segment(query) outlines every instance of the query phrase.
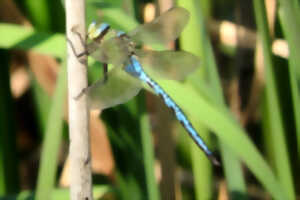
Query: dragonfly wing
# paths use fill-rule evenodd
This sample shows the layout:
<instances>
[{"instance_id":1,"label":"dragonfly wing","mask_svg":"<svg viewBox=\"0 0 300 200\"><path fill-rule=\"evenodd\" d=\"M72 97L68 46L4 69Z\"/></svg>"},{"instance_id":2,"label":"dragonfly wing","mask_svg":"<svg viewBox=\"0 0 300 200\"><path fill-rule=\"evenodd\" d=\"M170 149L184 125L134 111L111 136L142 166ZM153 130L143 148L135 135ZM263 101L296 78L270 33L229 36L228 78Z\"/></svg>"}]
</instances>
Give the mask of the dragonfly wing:
<instances>
[{"instance_id":1,"label":"dragonfly wing","mask_svg":"<svg viewBox=\"0 0 300 200\"><path fill-rule=\"evenodd\" d=\"M119 37L113 37L109 39L104 41L100 44L96 41L94 41L88 45L87 49L91 56L95 59L101 62L106 63L112 64L117 67L123 64L129 58L130 52L130 46L129 41Z\"/></svg>"},{"instance_id":2,"label":"dragonfly wing","mask_svg":"<svg viewBox=\"0 0 300 200\"><path fill-rule=\"evenodd\" d=\"M174 7L167 11L157 18L152 21L152 22L141 25L136 28L128 34L132 39L134 41L138 43L153 44L157 43L161 43L165 44L178 38L180 34L186 25L189 19L189 13L186 9L179 7Z\"/></svg>"},{"instance_id":3,"label":"dragonfly wing","mask_svg":"<svg viewBox=\"0 0 300 200\"><path fill-rule=\"evenodd\" d=\"M99 80L88 88L85 92L88 97L88 103L91 109L103 109L115 106L124 103L128 101L135 96L136 96L142 87L141 82L137 79L131 76L124 71L119 68L113 68L108 74L108 79L105 83L103 80Z\"/></svg>"},{"instance_id":4,"label":"dragonfly wing","mask_svg":"<svg viewBox=\"0 0 300 200\"><path fill-rule=\"evenodd\" d=\"M162 78L168 79L179 80L183 80L190 74L196 70L200 65L200 59L196 56L190 53L183 51L173 51L169 50L163 51L141 50L136 50L136 54L138 57L138 59L144 69L148 74Z\"/></svg>"}]
</instances>

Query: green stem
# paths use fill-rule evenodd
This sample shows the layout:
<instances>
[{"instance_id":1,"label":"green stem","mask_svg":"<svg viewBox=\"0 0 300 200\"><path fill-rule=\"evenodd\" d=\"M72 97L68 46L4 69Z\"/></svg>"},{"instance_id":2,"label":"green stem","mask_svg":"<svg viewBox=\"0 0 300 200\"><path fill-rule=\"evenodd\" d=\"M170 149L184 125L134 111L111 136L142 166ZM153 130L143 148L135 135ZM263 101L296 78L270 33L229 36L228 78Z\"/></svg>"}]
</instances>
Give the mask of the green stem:
<instances>
[{"instance_id":1,"label":"green stem","mask_svg":"<svg viewBox=\"0 0 300 200\"><path fill-rule=\"evenodd\" d=\"M265 8L264 1L258 0L254 0L254 7L259 39L262 43L263 48L264 62L266 78L266 100L267 102L266 107L268 114L269 118L268 123L270 128L267 134L270 136L270 140L272 140L272 144L274 156L273 155L275 167L279 180L284 188L288 195L289 199L295 199L295 192L293 186L293 181L292 177L290 164L284 134L284 129L281 111L280 110L278 90L276 87L276 75L273 68L274 68L272 57L271 46L271 42Z\"/></svg>"}]
</instances>

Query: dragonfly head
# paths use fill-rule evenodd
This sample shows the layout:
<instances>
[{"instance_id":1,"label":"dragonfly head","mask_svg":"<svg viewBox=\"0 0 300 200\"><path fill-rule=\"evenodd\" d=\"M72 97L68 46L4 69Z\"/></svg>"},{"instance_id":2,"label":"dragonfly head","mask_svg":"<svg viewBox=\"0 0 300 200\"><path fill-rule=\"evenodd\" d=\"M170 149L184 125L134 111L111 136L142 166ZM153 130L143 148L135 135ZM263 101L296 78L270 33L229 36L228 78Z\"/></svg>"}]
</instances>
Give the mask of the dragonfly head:
<instances>
[{"instance_id":1,"label":"dragonfly head","mask_svg":"<svg viewBox=\"0 0 300 200\"><path fill-rule=\"evenodd\" d=\"M108 30L109 29L109 25L107 23L103 23L99 25L96 24L96 22L93 22L89 25L88 30L88 38L92 40L97 39L103 32Z\"/></svg>"}]
</instances>

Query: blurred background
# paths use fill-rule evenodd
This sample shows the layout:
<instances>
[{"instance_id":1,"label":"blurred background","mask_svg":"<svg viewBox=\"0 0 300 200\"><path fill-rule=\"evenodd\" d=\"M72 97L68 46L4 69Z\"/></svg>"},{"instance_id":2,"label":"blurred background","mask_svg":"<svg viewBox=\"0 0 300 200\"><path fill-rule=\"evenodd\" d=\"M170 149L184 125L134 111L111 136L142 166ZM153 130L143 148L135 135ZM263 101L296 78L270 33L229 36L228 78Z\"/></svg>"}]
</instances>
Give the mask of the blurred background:
<instances>
[{"instance_id":1,"label":"blurred background","mask_svg":"<svg viewBox=\"0 0 300 200\"><path fill-rule=\"evenodd\" d=\"M129 31L141 23L148 22L175 5L188 9L191 16L189 23L179 39L165 48L189 51L201 58L202 66L184 82L158 81L162 86L182 108L201 135L220 160L222 166L213 166L198 147L194 143L172 114L154 94L144 90L127 103L102 111L92 111L90 117L91 151L92 155L93 187L95 199L174 199L178 200L203 199L216 199L220 200L235 199L299 199L299 186L300 130L299 87L300 69L297 62L300 51L299 0L246 0L242 1L226 0L163 0L152 1L148 0L87 0L87 25L94 20L109 23L112 27L120 30ZM69 183L67 94L65 20L64 2L57 0L1 0L0 5L0 148L0 199L69 199L68 187ZM102 70L101 64L89 58L89 80L91 84L101 77Z\"/></svg>"}]
</instances>

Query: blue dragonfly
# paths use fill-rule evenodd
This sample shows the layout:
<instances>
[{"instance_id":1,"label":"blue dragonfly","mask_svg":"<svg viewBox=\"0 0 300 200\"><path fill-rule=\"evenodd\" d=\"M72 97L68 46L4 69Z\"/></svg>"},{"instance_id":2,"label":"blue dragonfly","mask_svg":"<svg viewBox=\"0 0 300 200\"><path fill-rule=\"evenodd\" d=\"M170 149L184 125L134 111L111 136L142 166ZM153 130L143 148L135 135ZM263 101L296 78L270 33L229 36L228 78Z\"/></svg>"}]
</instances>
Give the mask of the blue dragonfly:
<instances>
[{"instance_id":1,"label":"blue dragonfly","mask_svg":"<svg viewBox=\"0 0 300 200\"><path fill-rule=\"evenodd\" d=\"M219 164L213 154L208 148L183 111L165 91L160 85L151 78L153 76L161 78L177 80L182 80L198 68L200 62L197 56L184 51L172 51L168 50L162 51L144 50L137 48L143 44L165 44L176 39L180 34L189 20L189 13L186 9L179 7L174 7L155 19L153 21L139 26L127 34L121 31L110 30L110 26L104 23L98 26L94 21L89 27L87 37L92 41L86 45L86 51L77 55L79 57L83 55L90 55L97 60L103 63L104 71L104 77L85 89L79 94L78 98L82 95L87 95L89 105L91 109L105 109L125 102L136 96L143 86L143 83L151 87L157 95L161 97L167 107L168 107L174 112L175 116L198 146L202 149L207 156L215 165ZM107 64L111 64L115 67L109 71L107 69Z\"/></svg>"}]
</instances>

